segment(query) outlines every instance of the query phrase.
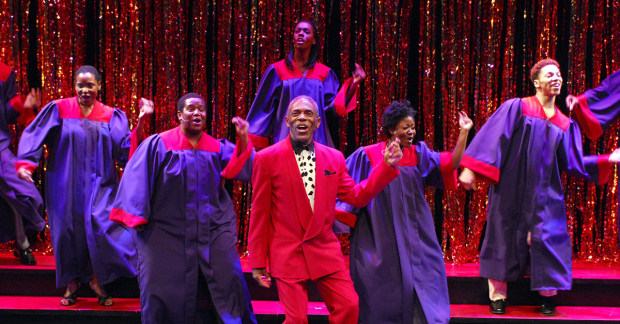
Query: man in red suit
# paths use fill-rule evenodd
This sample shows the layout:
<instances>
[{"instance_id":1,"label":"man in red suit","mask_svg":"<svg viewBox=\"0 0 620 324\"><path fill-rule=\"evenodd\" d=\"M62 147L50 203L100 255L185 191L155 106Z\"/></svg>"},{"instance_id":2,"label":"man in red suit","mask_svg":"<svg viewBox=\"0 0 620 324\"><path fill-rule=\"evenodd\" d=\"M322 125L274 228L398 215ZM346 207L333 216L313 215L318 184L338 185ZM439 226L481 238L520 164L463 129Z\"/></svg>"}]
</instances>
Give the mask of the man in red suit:
<instances>
[{"instance_id":1,"label":"man in red suit","mask_svg":"<svg viewBox=\"0 0 620 324\"><path fill-rule=\"evenodd\" d=\"M270 287L272 275L276 280L280 300L284 308L286 317L285 323L308 323L307 314L308 297L306 288L307 280L313 280L319 291L330 313L329 323L357 323L359 310L358 298L349 275L346 269L339 242L332 229L335 219L335 198L361 208L368 204L399 172L395 166L402 156L399 144L395 142L385 150L383 163L371 172L369 178L357 185L347 172L344 156L339 151L312 141L314 132L320 126L321 120L318 116L317 105L309 96L299 96L290 103L286 118L286 124L290 131L289 137L257 153L254 160L252 181L253 193L249 238L250 263L253 269L253 276L261 286ZM348 225L353 225L356 220L338 218ZM270 273L266 268L269 259Z\"/></svg>"}]
</instances>

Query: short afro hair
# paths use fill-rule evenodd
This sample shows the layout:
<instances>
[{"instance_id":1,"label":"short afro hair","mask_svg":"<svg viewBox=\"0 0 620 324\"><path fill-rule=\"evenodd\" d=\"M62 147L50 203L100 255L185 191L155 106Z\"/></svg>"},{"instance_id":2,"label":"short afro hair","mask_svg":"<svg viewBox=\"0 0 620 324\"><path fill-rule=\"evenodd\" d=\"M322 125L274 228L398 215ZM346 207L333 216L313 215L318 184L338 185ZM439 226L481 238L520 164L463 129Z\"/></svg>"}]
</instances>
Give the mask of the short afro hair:
<instances>
[{"instance_id":1,"label":"short afro hair","mask_svg":"<svg viewBox=\"0 0 620 324\"><path fill-rule=\"evenodd\" d=\"M382 116L382 128L388 139L392 137L391 131L395 129L399 122L405 118L410 117L414 118L417 113L415 109L411 107L409 100L402 100L400 101L394 101L387 107Z\"/></svg>"},{"instance_id":2,"label":"short afro hair","mask_svg":"<svg viewBox=\"0 0 620 324\"><path fill-rule=\"evenodd\" d=\"M90 65L83 65L76 70L74 77L74 81L76 81L79 74L84 73L90 73L95 77L96 81L100 82L101 78L100 74L96 68Z\"/></svg>"},{"instance_id":3,"label":"short afro hair","mask_svg":"<svg viewBox=\"0 0 620 324\"><path fill-rule=\"evenodd\" d=\"M534 83L534 80L537 80L539 76L540 72L545 66L552 65L556 66L559 70L560 66L559 63L553 59L549 58L547 58L537 62L532 68L530 72L530 78L532 83Z\"/></svg>"},{"instance_id":4,"label":"short afro hair","mask_svg":"<svg viewBox=\"0 0 620 324\"><path fill-rule=\"evenodd\" d=\"M197 98L202 100L204 105L206 106L206 102L204 98L198 94L194 93L188 93L179 99L177 103L177 112L182 112L185 106L185 101L188 99L193 98Z\"/></svg>"}]
</instances>

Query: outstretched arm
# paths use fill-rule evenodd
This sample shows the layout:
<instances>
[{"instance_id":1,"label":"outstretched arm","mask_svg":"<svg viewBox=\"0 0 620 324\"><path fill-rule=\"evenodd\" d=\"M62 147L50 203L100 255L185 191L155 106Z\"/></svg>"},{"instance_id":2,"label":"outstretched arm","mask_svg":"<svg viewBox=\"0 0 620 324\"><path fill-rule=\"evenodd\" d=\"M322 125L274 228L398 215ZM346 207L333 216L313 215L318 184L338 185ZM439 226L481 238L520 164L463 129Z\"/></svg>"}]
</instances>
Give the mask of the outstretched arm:
<instances>
[{"instance_id":1,"label":"outstretched arm","mask_svg":"<svg viewBox=\"0 0 620 324\"><path fill-rule=\"evenodd\" d=\"M463 156L466 145L468 134L474 123L470 119L465 112L458 112L459 116L459 125L460 131L458 139L455 147L452 153L452 158L453 168L457 169Z\"/></svg>"}]
</instances>

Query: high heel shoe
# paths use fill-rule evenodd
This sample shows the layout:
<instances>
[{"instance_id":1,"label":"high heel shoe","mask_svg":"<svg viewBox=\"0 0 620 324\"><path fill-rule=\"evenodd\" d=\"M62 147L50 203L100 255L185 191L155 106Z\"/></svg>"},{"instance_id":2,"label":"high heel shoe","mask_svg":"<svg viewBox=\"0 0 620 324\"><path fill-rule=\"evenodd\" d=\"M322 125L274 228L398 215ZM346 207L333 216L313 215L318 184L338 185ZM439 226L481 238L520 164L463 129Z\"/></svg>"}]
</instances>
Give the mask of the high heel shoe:
<instances>
[{"instance_id":1,"label":"high heel shoe","mask_svg":"<svg viewBox=\"0 0 620 324\"><path fill-rule=\"evenodd\" d=\"M93 287L92 280L89 284L90 288L94 291L98 299L98 302L101 306L108 307L115 305L113 300L109 295L105 296L98 294L94 288Z\"/></svg>"},{"instance_id":2,"label":"high heel shoe","mask_svg":"<svg viewBox=\"0 0 620 324\"><path fill-rule=\"evenodd\" d=\"M80 288L81 287L81 283L78 282L78 286L76 290L68 296L63 296L60 301L60 305L63 306L69 306L75 304L77 301L77 292Z\"/></svg>"}]
</instances>

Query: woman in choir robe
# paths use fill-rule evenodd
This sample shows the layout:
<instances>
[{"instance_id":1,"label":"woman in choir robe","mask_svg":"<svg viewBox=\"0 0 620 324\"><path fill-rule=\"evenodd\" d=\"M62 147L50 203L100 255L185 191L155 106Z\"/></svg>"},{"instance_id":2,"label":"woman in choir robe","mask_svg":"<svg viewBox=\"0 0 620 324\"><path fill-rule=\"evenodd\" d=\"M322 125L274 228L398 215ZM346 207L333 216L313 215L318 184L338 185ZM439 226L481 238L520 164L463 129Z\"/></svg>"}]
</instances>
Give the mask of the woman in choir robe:
<instances>
[{"instance_id":1,"label":"woman in choir robe","mask_svg":"<svg viewBox=\"0 0 620 324\"><path fill-rule=\"evenodd\" d=\"M33 232L40 232L45 228L44 211L43 201L39 192L34 184L22 181L16 174L14 165L15 161L15 156L9 147L12 136L9 125L14 124L26 125L35 116L34 109L39 107L41 99L41 91L33 89L28 95L22 95L18 96L15 83L16 75L8 66L0 61L0 243L11 241L15 241L14 255L25 265L36 265L36 260L30 249L30 244L26 231Z\"/></svg>"},{"instance_id":2,"label":"woman in choir robe","mask_svg":"<svg viewBox=\"0 0 620 324\"><path fill-rule=\"evenodd\" d=\"M255 99L248 113L247 119L250 124L250 133L254 146L261 148L268 147L271 135L274 143L278 142L288 136L289 132L286 126L285 117L291 100L301 95L307 95L314 99L319 107L319 117L325 121L325 112L330 109L342 116L355 109L357 101L356 94L360 83L367 77L364 71L357 63L351 77L347 80L339 91L339 82L337 77L331 69L317 61L318 49L318 31L315 21L299 20L293 32L289 52L285 59L270 65L262 76ZM316 130L314 134L314 140L327 146L334 147L328 127L323 127Z\"/></svg>"},{"instance_id":3,"label":"woman in choir robe","mask_svg":"<svg viewBox=\"0 0 620 324\"><path fill-rule=\"evenodd\" d=\"M137 242L142 323L257 323L252 310L251 301L241 267L237 249L237 220L234 205L222 183L223 179L251 180L254 149L248 138L248 123L239 117L233 118L236 127L238 143L234 145L225 139L217 140L203 132L206 122L205 99L191 92L177 102L178 127L150 137L142 143L126 167L110 219L137 229ZM202 295L210 295L210 303L207 297ZM214 305L209 310L208 304Z\"/></svg>"},{"instance_id":4,"label":"woman in choir robe","mask_svg":"<svg viewBox=\"0 0 620 324\"><path fill-rule=\"evenodd\" d=\"M555 315L555 304L552 297L557 294L557 290L570 290L572 286L572 245L567 228L566 213L562 185L561 172L600 184L607 182L611 163L618 163L620 151L616 150L612 155L601 155L583 156L581 132L575 122L561 113L555 105L555 97L560 94L562 80L558 63L551 59L544 59L536 63L531 70L530 77L536 89L536 96L511 99L503 103L480 129L465 152L461 165L465 167L459 178L466 188L476 188L476 180L489 183L486 232L480 255L480 275L488 280L491 313L502 314L506 313L507 282L520 279L529 267L531 279L531 290L538 291L541 296L541 314L548 316Z\"/></svg>"},{"instance_id":5,"label":"woman in choir robe","mask_svg":"<svg viewBox=\"0 0 620 324\"><path fill-rule=\"evenodd\" d=\"M116 165L124 166L130 155L130 146L136 148L140 139L144 137L143 126L147 115L153 113L152 102L141 98L139 122L134 131L130 132L127 117L121 109L108 107L96 100L101 86L99 72L93 66L82 66L75 73L75 85L76 97L55 100L47 104L22 134L15 167L20 178L32 182L32 172L37 168L45 144L49 153L49 158L46 168L45 195L56 266L56 283L58 287L67 286L66 291L60 302L64 307L76 303L76 293L82 283L88 283L97 295L101 306L113 306L113 301L102 286L122 276L135 277L135 245L129 230L108 219L119 181Z\"/></svg>"},{"instance_id":6,"label":"woman in choir robe","mask_svg":"<svg viewBox=\"0 0 620 324\"><path fill-rule=\"evenodd\" d=\"M403 150L403 156L398 164L400 175L375 197L367 207L361 209L339 202L336 211L346 219L357 219L351 231L350 252L350 264L351 276L360 301L360 312L359 323L448 323L450 319L450 308L445 267L441 248L438 242L432 214L424 195L424 189L427 185L456 191L456 170L463 155L468 133L473 124L466 114L459 113L460 134L453 152L436 152L428 148L423 141L414 146L415 128L415 112L406 101L394 102L387 108L382 117L382 128L389 140L360 148L347 158L347 167L351 176L358 182L367 178L371 171L382 159L382 152L391 142L399 141Z\"/></svg>"}]
</instances>

